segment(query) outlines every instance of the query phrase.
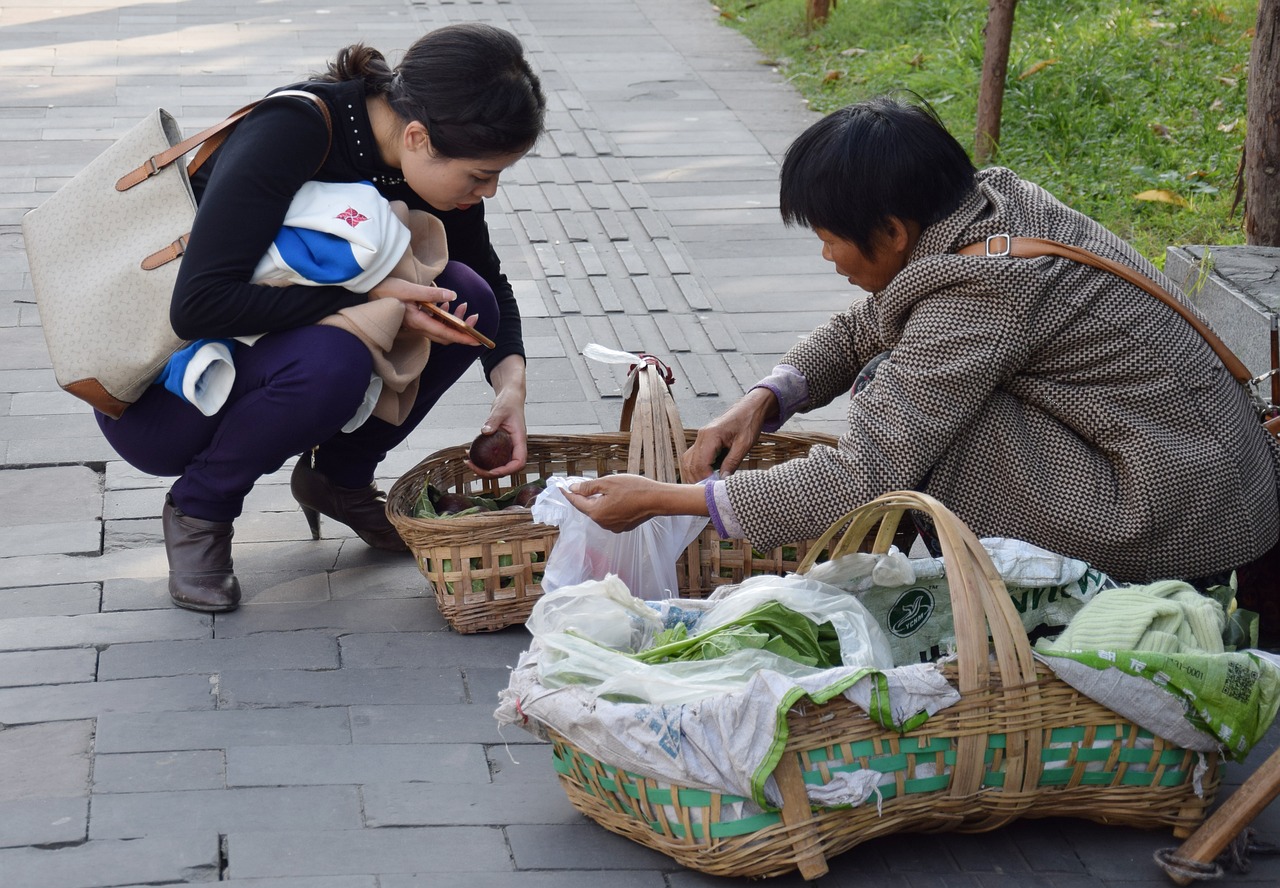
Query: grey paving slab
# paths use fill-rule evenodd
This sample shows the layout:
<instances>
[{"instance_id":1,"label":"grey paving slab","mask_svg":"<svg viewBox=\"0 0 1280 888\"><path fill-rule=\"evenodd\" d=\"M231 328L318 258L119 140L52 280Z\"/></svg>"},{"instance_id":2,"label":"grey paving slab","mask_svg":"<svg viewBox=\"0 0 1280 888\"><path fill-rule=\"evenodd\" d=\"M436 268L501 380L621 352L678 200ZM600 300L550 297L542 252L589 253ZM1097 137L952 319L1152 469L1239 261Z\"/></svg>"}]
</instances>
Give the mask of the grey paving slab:
<instances>
[{"instance_id":1,"label":"grey paving slab","mask_svg":"<svg viewBox=\"0 0 1280 888\"><path fill-rule=\"evenodd\" d=\"M5 527L0 527L0 557L64 554L71 555L98 555L102 546L102 526L98 520L82 522L67 522Z\"/></svg>"},{"instance_id":2,"label":"grey paving slab","mask_svg":"<svg viewBox=\"0 0 1280 888\"><path fill-rule=\"evenodd\" d=\"M482 748L474 744L399 744L395 745L350 745L291 747L253 746L227 749L226 777L228 786L319 785L358 784L386 782L484 785L488 779L488 765Z\"/></svg>"},{"instance_id":3,"label":"grey paving slab","mask_svg":"<svg viewBox=\"0 0 1280 888\"><path fill-rule=\"evenodd\" d=\"M279 746L329 745L350 742L352 733L347 708L339 706L322 708L289 708L195 711L160 711L136 713L106 713L98 716L95 749L98 754L112 753L185 750L211 750L258 745Z\"/></svg>"},{"instance_id":4,"label":"grey paving slab","mask_svg":"<svg viewBox=\"0 0 1280 888\"><path fill-rule=\"evenodd\" d=\"M403 704L465 702L466 691L458 669L421 669L387 668L383 669L345 669L321 672L294 670L266 671L224 671L220 677L218 687L221 704L225 707L251 707L292 705L331 706L371 703Z\"/></svg>"},{"instance_id":5,"label":"grey paving slab","mask_svg":"<svg viewBox=\"0 0 1280 888\"><path fill-rule=\"evenodd\" d=\"M0 801L21 801L86 796L88 792L93 732L93 723L88 720L23 724L17 719L11 717L0 719L6 726L0 733Z\"/></svg>"},{"instance_id":6,"label":"grey paving slab","mask_svg":"<svg viewBox=\"0 0 1280 888\"><path fill-rule=\"evenodd\" d=\"M519 786L546 785L563 794L552 760L552 748L547 742L522 747L505 743L501 745L490 745L488 752L492 783ZM507 732L515 733L512 727L504 729L504 737Z\"/></svg>"},{"instance_id":7,"label":"grey paving slab","mask_svg":"<svg viewBox=\"0 0 1280 888\"><path fill-rule=\"evenodd\" d=\"M6 505L0 512L0 528L35 525L59 525L78 520L94 520L102 517L102 480L100 474L85 466L59 466L0 471L0 500ZM0 549L0 557L9 554Z\"/></svg>"},{"instance_id":8,"label":"grey paving slab","mask_svg":"<svg viewBox=\"0 0 1280 888\"><path fill-rule=\"evenodd\" d=\"M13 326L0 329L0 354L5 355L0 360L0 367L6 370L17 370L36 369L50 366L47 348L41 332L38 328Z\"/></svg>"},{"instance_id":9,"label":"grey paving slab","mask_svg":"<svg viewBox=\"0 0 1280 888\"><path fill-rule=\"evenodd\" d=\"M525 731L508 728L502 731L492 714L496 706L485 700L476 703L423 705L358 705L350 707L351 733L354 742L366 744L423 743L493 743L526 744L539 742Z\"/></svg>"},{"instance_id":10,"label":"grey paving slab","mask_svg":"<svg viewBox=\"0 0 1280 888\"><path fill-rule=\"evenodd\" d=\"M48 846L78 843L86 840L89 801L87 797L74 798L44 798L15 801L0 801L0 848L42 845Z\"/></svg>"},{"instance_id":11,"label":"grey paving slab","mask_svg":"<svg viewBox=\"0 0 1280 888\"><path fill-rule=\"evenodd\" d=\"M459 793L454 788L437 784L399 782L366 784L362 790L367 825L374 827L473 825L508 826L512 824L572 824L581 822L581 815L574 809L558 786L542 784L495 784L471 786L466 793Z\"/></svg>"},{"instance_id":12,"label":"grey paving slab","mask_svg":"<svg viewBox=\"0 0 1280 888\"><path fill-rule=\"evenodd\" d=\"M215 833L149 837L130 840L91 841L67 847L47 849L33 846L0 850L0 870L11 885L34 888L90 888L136 884L166 884L212 881L217 879L219 868L219 840Z\"/></svg>"},{"instance_id":13,"label":"grey paving slab","mask_svg":"<svg viewBox=\"0 0 1280 888\"><path fill-rule=\"evenodd\" d=\"M101 594L101 612L156 610L170 610L172 606L165 577L138 578L134 577L109 578L103 582Z\"/></svg>"},{"instance_id":14,"label":"grey paving slab","mask_svg":"<svg viewBox=\"0 0 1280 888\"><path fill-rule=\"evenodd\" d=\"M92 786L94 794L115 793L141 793L217 789L225 787L225 758L222 750L194 750L151 753L99 754L95 756Z\"/></svg>"},{"instance_id":15,"label":"grey paving slab","mask_svg":"<svg viewBox=\"0 0 1280 888\"><path fill-rule=\"evenodd\" d=\"M46 686L0 689L0 723L47 722L89 718L112 712L148 712L154 710L208 709L216 706L215 687L208 675L168 677Z\"/></svg>"},{"instance_id":16,"label":"grey paving slab","mask_svg":"<svg viewBox=\"0 0 1280 888\"><path fill-rule=\"evenodd\" d=\"M454 874L510 871L513 867L500 830L476 827L443 827L435 828L377 829L333 831L232 832L227 836L232 877L251 877L381 873L407 873L428 872L443 880Z\"/></svg>"},{"instance_id":17,"label":"grey paving slab","mask_svg":"<svg viewBox=\"0 0 1280 888\"><path fill-rule=\"evenodd\" d=\"M27 651L0 653L0 687L14 687L89 682L96 680L97 652L91 649L61 649L44 651Z\"/></svg>"},{"instance_id":18,"label":"grey paving slab","mask_svg":"<svg viewBox=\"0 0 1280 888\"><path fill-rule=\"evenodd\" d=\"M360 798L354 786L285 786L281 787L233 787L220 790L103 794L94 794L89 829L93 839L132 838L198 831L211 831L223 835L233 832L255 832L269 834L285 823L298 830L358 830L361 825Z\"/></svg>"},{"instance_id":19,"label":"grey paving slab","mask_svg":"<svg viewBox=\"0 0 1280 888\"><path fill-rule=\"evenodd\" d=\"M685 869L667 873L666 877L669 888L715 888L722 885L766 884L773 888L816 888L890 888L911 888L906 877L878 874L871 877L857 876L846 882L839 881L834 874L824 877L816 882L805 881L796 874L789 874L770 879L766 882L729 879Z\"/></svg>"},{"instance_id":20,"label":"grey paving slab","mask_svg":"<svg viewBox=\"0 0 1280 888\"><path fill-rule=\"evenodd\" d=\"M265 603L220 617L215 628L216 637L224 638L267 632L313 629L339 634L350 632L428 631L444 629L447 625L432 601L417 598L397 600L303 602L279 604Z\"/></svg>"},{"instance_id":21,"label":"grey paving slab","mask_svg":"<svg viewBox=\"0 0 1280 888\"><path fill-rule=\"evenodd\" d=\"M53 616L20 617L4 620L0 627L0 650L23 650L123 643L134 641L193 639L206 638L210 636L212 617L169 609L132 613L112 613Z\"/></svg>"},{"instance_id":22,"label":"grey paving slab","mask_svg":"<svg viewBox=\"0 0 1280 888\"><path fill-rule=\"evenodd\" d=\"M383 633L351 633L339 638L343 665L347 667L382 668L401 666L419 666L427 664L486 664L514 667L519 655L529 647L532 637L523 626L517 625L492 633L462 635L449 631L419 633L411 632Z\"/></svg>"},{"instance_id":23,"label":"grey paving slab","mask_svg":"<svg viewBox=\"0 0 1280 888\"><path fill-rule=\"evenodd\" d=\"M654 872L602 871L587 870L578 872L550 872L524 871L508 873L468 873L467 878L468 888L601 888L606 885L610 888L670 888L662 874ZM433 873L383 875L380 879L380 888L429 888L438 884L438 876Z\"/></svg>"},{"instance_id":24,"label":"grey paving slab","mask_svg":"<svg viewBox=\"0 0 1280 888\"><path fill-rule=\"evenodd\" d=\"M602 831L596 823L532 825L518 824L508 826L506 830L513 858L520 869L573 870L585 869L616 870L669 869L672 861L664 855L609 832Z\"/></svg>"},{"instance_id":25,"label":"grey paving slab","mask_svg":"<svg viewBox=\"0 0 1280 888\"><path fill-rule=\"evenodd\" d=\"M252 670L292 669L313 670L337 669L339 665L338 641L325 633L296 632L292 633L271 633L235 638L148 642L132 644L113 644L100 654L98 677L102 680L219 672L223 669Z\"/></svg>"}]
</instances>

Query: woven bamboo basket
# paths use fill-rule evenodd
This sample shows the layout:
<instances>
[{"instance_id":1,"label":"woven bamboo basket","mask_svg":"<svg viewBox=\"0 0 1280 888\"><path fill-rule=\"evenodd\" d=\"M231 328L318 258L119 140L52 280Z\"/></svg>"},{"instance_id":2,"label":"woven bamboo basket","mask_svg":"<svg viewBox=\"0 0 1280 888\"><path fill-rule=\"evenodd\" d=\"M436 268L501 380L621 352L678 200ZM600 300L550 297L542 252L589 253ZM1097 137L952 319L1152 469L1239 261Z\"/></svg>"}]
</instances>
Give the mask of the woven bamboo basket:
<instances>
[{"instance_id":1,"label":"woven bamboo basket","mask_svg":"<svg viewBox=\"0 0 1280 888\"><path fill-rule=\"evenodd\" d=\"M387 515L416 557L419 568L432 585L440 611L454 630L464 634L493 631L525 622L542 591L541 581L546 562L560 531L557 527L534 523L528 510L502 511L435 519L414 517L415 505L425 484L460 494L499 496L526 483L555 474L594 477L620 472L640 473L659 480L675 480L678 456L693 441L697 430L684 430L669 391L670 375L665 380L656 372L639 372L636 386L623 408L620 433L528 436L528 462L522 471L500 479L481 479L466 464L467 446L456 446L433 453L394 483L387 497ZM686 550L677 561L677 582L683 596L701 599L719 585L739 582L751 575L793 572L809 552L806 540L761 552L741 540L723 540L709 527ZM806 454L815 443L834 445L834 437L818 434L764 434L742 462L742 469L766 468Z\"/></svg>"},{"instance_id":2,"label":"woven bamboo basket","mask_svg":"<svg viewBox=\"0 0 1280 888\"><path fill-rule=\"evenodd\" d=\"M803 700L788 711L785 750L773 774L783 798L781 809L731 821L723 816L742 798L678 786L623 771L585 755L570 739L552 732L554 763L571 804L606 828L668 855L687 867L720 876L769 877L797 870L809 880L827 873L827 859L872 838L898 832L988 831L1023 817L1078 817L1110 824L1172 828L1175 836L1187 837L1204 817L1219 784L1217 757L1179 749L1077 692L1033 659L1026 634L997 571L971 531L941 504L921 493L890 493L849 514L810 546L801 573L829 546L832 557L857 549L875 531L873 551L886 552L901 516L910 509L932 516L941 541L953 603L958 657L942 668L962 698L915 730L901 734L885 729L841 696L821 706ZM871 799L859 807L813 808L806 795L805 784L826 784L835 773L871 768L887 776L880 785L881 811Z\"/></svg>"}]
</instances>

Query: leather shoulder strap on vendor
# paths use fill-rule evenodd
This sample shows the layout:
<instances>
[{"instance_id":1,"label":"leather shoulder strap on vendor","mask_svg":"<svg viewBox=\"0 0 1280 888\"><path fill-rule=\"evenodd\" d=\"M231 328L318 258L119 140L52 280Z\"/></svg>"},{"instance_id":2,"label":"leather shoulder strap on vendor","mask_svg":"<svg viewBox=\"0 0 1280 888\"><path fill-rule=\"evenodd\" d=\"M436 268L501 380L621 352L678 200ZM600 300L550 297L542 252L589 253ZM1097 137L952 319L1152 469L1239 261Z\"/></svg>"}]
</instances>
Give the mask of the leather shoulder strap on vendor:
<instances>
[{"instance_id":1,"label":"leather shoulder strap on vendor","mask_svg":"<svg viewBox=\"0 0 1280 888\"><path fill-rule=\"evenodd\" d=\"M1253 376L1244 364L1220 339L1212 330L1185 305L1149 277L1136 270L1082 248L1046 239L999 234L988 237L986 241L970 244L957 251L960 255L998 257L1033 258L1049 255L1065 258L1110 272L1156 297L1181 315L1208 343L1231 374L1241 383L1249 383Z\"/></svg>"}]
</instances>

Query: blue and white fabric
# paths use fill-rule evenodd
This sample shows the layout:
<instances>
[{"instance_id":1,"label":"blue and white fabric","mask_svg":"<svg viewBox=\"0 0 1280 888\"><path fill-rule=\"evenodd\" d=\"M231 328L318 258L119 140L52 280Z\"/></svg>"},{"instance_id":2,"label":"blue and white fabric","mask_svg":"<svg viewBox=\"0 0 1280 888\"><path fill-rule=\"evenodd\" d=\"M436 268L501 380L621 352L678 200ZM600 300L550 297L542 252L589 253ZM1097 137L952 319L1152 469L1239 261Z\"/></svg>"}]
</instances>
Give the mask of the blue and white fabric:
<instances>
[{"instance_id":1,"label":"blue and white fabric","mask_svg":"<svg viewBox=\"0 0 1280 888\"><path fill-rule=\"evenodd\" d=\"M364 293L386 278L404 255L410 244L410 231L392 211L389 203L370 182L336 183L306 182L298 191L289 207L281 230L256 267L252 279L253 283L333 285Z\"/></svg>"}]
</instances>

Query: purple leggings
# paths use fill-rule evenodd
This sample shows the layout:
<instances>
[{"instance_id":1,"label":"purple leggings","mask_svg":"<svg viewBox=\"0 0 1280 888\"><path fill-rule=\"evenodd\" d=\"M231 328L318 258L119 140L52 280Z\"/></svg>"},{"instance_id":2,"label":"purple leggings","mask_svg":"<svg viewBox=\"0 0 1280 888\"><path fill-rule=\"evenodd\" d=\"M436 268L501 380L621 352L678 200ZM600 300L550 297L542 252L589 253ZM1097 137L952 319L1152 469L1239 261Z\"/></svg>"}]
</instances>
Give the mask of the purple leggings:
<instances>
[{"instance_id":1,"label":"purple leggings","mask_svg":"<svg viewBox=\"0 0 1280 888\"><path fill-rule=\"evenodd\" d=\"M235 349L235 381L224 408L210 418L161 385L154 385L116 421L100 413L95 416L107 440L126 462L145 473L178 477L170 492L177 507L191 516L210 521L232 521L242 512L243 500L258 479L280 468L286 460L319 444L315 466L337 486L356 488L368 485L385 454L406 439L445 392L481 354L483 346L433 344L413 409L399 427L372 417L351 433L339 432L361 404L373 367L369 349L353 335L336 327L312 325L265 335L254 346ZM478 329L493 338L500 313L490 286L467 266L451 261L436 283L457 292L458 302L468 302L468 313L479 313Z\"/></svg>"}]
</instances>

